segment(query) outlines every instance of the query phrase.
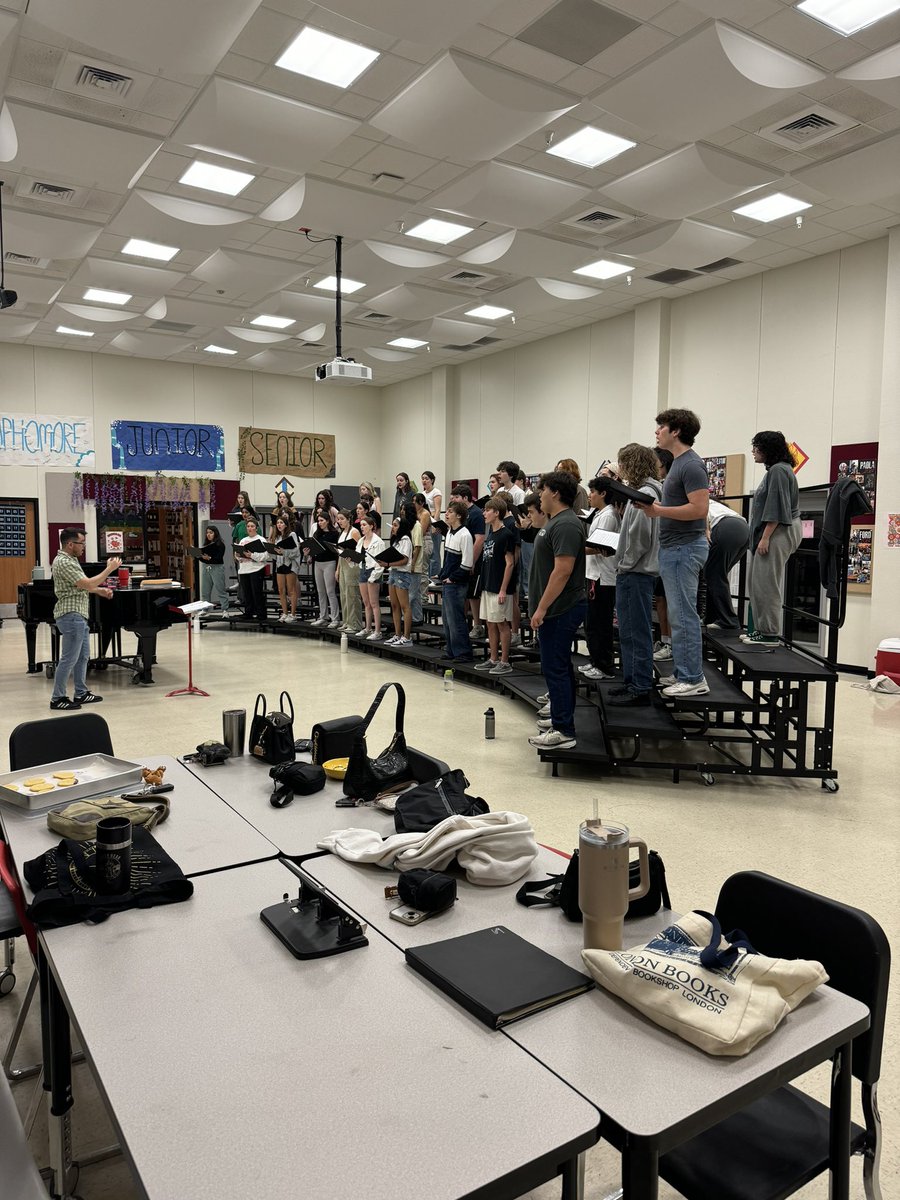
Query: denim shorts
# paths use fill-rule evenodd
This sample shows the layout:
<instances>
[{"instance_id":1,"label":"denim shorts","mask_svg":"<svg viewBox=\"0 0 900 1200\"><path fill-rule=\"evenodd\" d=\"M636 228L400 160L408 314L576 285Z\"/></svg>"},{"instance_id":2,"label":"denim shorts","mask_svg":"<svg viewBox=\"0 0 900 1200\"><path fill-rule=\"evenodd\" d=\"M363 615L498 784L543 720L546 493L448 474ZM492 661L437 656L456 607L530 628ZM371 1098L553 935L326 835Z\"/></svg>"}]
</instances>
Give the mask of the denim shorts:
<instances>
[{"instance_id":1,"label":"denim shorts","mask_svg":"<svg viewBox=\"0 0 900 1200\"><path fill-rule=\"evenodd\" d=\"M360 569L359 578L358 582L361 584L366 584L370 582L371 575L372 575L375 568L368 568L364 569Z\"/></svg>"},{"instance_id":2,"label":"denim shorts","mask_svg":"<svg viewBox=\"0 0 900 1200\"><path fill-rule=\"evenodd\" d=\"M390 570L388 582L390 586L403 590L409 591L412 587L413 573L409 571L394 568Z\"/></svg>"}]
</instances>

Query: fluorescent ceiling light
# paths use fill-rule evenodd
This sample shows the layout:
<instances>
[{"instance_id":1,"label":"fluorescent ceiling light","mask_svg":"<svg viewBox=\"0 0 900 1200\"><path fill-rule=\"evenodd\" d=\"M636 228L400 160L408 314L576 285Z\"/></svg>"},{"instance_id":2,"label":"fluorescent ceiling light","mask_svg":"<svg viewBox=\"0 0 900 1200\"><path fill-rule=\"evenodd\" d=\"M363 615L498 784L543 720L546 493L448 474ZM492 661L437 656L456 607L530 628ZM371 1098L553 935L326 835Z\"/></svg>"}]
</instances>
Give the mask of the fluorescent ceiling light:
<instances>
[{"instance_id":1,"label":"fluorescent ceiling light","mask_svg":"<svg viewBox=\"0 0 900 1200\"><path fill-rule=\"evenodd\" d=\"M191 164L180 178L179 183L189 186L233 196L239 195L256 176L249 173L197 161Z\"/></svg>"},{"instance_id":2,"label":"fluorescent ceiling light","mask_svg":"<svg viewBox=\"0 0 900 1200\"><path fill-rule=\"evenodd\" d=\"M595 167L616 157L628 149L633 148L636 143L627 139L610 134L590 126L586 126L582 129L548 148L547 153L587 167Z\"/></svg>"},{"instance_id":3,"label":"fluorescent ceiling light","mask_svg":"<svg viewBox=\"0 0 900 1200\"><path fill-rule=\"evenodd\" d=\"M93 337L95 332L89 331L81 330L61 325L56 328L56 332L60 334L83 337Z\"/></svg>"},{"instance_id":4,"label":"fluorescent ceiling light","mask_svg":"<svg viewBox=\"0 0 900 1200\"><path fill-rule=\"evenodd\" d=\"M406 337L399 337L388 342L387 345L405 349L417 349L428 345L427 341Z\"/></svg>"},{"instance_id":5,"label":"fluorescent ceiling light","mask_svg":"<svg viewBox=\"0 0 900 1200\"><path fill-rule=\"evenodd\" d=\"M845 36L849 36L895 12L900 8L900 0L804 0L795 7L801 11L823 23Z\"/></svg>"},{"instance_id":6,"label":"fluorescent ceiling light","mask_svg":"<svg viewBox=\"0 0 900 1200\"><path fill-rule=\"evenodd\" d=\"M252 320L249 324L273 329L284 329L295 323L294 319L268 315L260 315Z\"/></svg>"},{"instance_id":7,"label":"fluorescent ceiling light","mask_svg":"<svg viewBox=\"0 0 900 1200\"><path fill-rule=\"evenodd\" d=\"M83 295L83 299L115 305L123 305L129 302L132 298L132 294L122 292L96 288L88 288Z\"/></svg>"},{"instance_id":8,"label":"fluorescent ceiling light","mask_svg":"<svg viewBox=\"0 0 900 1200\"><path fill-rule=\"evenodd\" d=\"M313 28L306 26L287 48L276 62L276 66L309 77L344 88L351 84L380 56L379 52L363 45L343 39Z\"/></svg>"},{"instance_id":9,"label":"fluorescent ceiling light","mask_svg":"<svg viewBox=\"0 0 900 1200\"><path fill-rule=\"evenodd\" d=\"M204 347L204 351L210 353L222 355L236 355L237 351L231 349L218 346L214 344L211 344Z\"/></svg>"},{"instance_id":10,"label":"fluorescent ceiling light","mask_svg":"<svg viewBox=\"0 0 900 1200\"><path fill-rule=\"evenodd\" d=\"M489 305L482 305L467 311L465 315L491 320L495 320L512 315L513 310L497 306Z\"/></svg>"},{"instance_id":11,"label":"fluorescent ceiling light","mask_svg":"<svg viewBox=\"0 0 900 1200\"><path fill-rule=\"evenodd\" d=\"M341 290L342 294L351 294L366 286L365 282L360 282L346 277L342 277L341 284ZM337 281L335 276L329 276L317 282L314 286L319 289L336 292L337 288Z\"/></svg>"},{"instance_id":12,"label":"fluorescent ceiling light","mask_svg":"<svg viewBox=\"0 0 900 1200\"><path fill-rule=\"evenodd\" d=\"M808 203L781 193L778 193L753 202L740 208L733 210L735 214L745 216L751 219L763 222L769 222L783 218L812 206Z\"/></svg>"},{"instance_id":13,"label":"fluorescent ceiling light","mask_svg":"<svg viewBox=\"0 0 900 1200\"><path fill-rule=\"evenodd\" d=\"M179 248L160 244L153 242L132 238L123 247L122 253L134 256L148 258L160 261L169 261L179 252Z\"/></svg>"},{"instance_id":14,"label":"fluorescent ceiling light","mask_svg":"<svg viewBox=\"0 0 900 1200\"><path fill-rule=\"evenodd\" d=\"M609 260L600 260L577 269L573 273L583 275L602 280L610 279L633 270L633 267Z\"/></svg>"},{"instance_id":15,"label":"fluorescent ceiling light","mask_svg":"<svg viewBox=\"0 0 900 1200\"><path fill-rule=\"evenodd\" d=\"M405 231L406 236L415 237L425 240L446 245L467 233L471 233L473 228L456 223L432 218L424 221L413 228Z\"/></svg>"}]
</instances>

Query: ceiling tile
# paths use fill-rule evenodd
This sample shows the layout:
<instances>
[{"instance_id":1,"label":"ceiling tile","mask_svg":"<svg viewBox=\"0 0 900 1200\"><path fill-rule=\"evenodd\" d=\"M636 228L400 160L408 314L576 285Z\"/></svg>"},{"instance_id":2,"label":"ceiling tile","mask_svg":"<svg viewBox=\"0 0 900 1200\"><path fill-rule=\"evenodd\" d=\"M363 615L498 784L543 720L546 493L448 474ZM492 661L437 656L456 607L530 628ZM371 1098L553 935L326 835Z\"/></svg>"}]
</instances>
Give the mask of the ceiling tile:
<instances>
[{"instance_id":1,"label":"ceiling tile","mask_svg":"<svg viewBox=\"0 0 900 1200\"><path fill-rule=\"evenodd\" d=\"M612 243L607 249L618 255L644 260L667 267L691 269L724 257L737 257L753 243L753 238L733 231L694 221L683 220L666 223L647 233L627 237Z\"/></svg>"},{"instance_id":2,"label":"ceiling tile","mask_svg":"<svg viewBox=\"0 0 900 1200\"><path fill-rule=\"evenodd\" d=\"M517 34L519 40L569 62L583 65L639 27L638 21L595 0L559 0L553 7Z\"/></svg>"},{"instance_id":3,"label":"ceiling tile","mask_svg":"<svg viewBox=\"0 0 900 1200\"><path fill-rule=\"evenodd\" d=\"M501 225L524 228L540 224L582 200L588 194L586 189L545 175L541 175L502 163L493 162L482 164L462 179L436 194L431 201L433 207Z\"/></svg>"},{"instance_id":4,"label":"ceiling tile","mask_svg":"<svg viewBox=\"0 0 900 1200\"><path fill-rule=\"evenodd\" d=\"M251 298L265 295L274 290L285 287L303 273L296 263L291 263L279 258L251 254L233 250L218 250L191 272L193 277L223 290L234 298L241 297Z\"/></svg>"},{"instance_id":5,"label":"ceiling tile","mask_svg":"<svg viewBox=\"0 0 900 1200\"><path fill-rule=\"evenodd\" d=\"M482 25L478 25L452 41L454 48L481 58L488 58L507 41L507 35Z\"/></svg>"},{"instance_id":6,"label":"ceiling tile","mask_svg":"<svg viewBox=\"0 0 900 1200\"><path fill-rule=\"evenodd\" d=\"M5 248L7 252L49 259L80 259L90 250L100 233L103 226L31 212L24 212L4 206Z\"/></svg>"},{"instance_id":7,"label":"ceiling tile","mask_svg":"<svg viewBox=\"0 0 900 1200\"><path fill-rule=\"evenodd\" d=\"M856 149L825 162L801 169L795 175L796 179L824 194L851 204L867 203L900 193L900 134L893 134L860 149Z\"/></svg>"},{"instance_id":8,"label":"ceiling tile","mask_svg":"<svg viewBox=\"0 0 900 1200\"><path fill-rule=\"evenodd\" d=\"M307 176L285 194L293 198L293 202L287 206L290 215L273 214L271 218L281 223L288 221L295 227L302 221L317 233L338 233L355 237L368 237L401 218L409 208L409 203L403 198L386 195L311 176Z\"/></svg>"},{"instance_id":9,"label":"ceiling tile","mask_svg":"<svg viewBox=\"0 0 900 1200\"><path fill-rule=\"evenodd\" d=\"M492 61L500 65L552 84L557 83L572 70L572 62L515 40L509 40L492 55Z\"/></svg>"},{"instance_id":10,"label":"ceiling tile","mask_svg":"<svg viewBox=\"0 0 900 1200\"><path fill-rule=\"evenodd\" d=\"M458 295L438 291L412 284L397 286L375 297L369 302L369 307L377 311L409 320L426 319L446 312L458 306L462 301Z\"/></svg>"},{"instance_id":11,"label":"ceiling tile","mask_svg":"<svg viewBox=\"0 0 900 1200\"><path fill-rule=\"evenodd\" d=\"M361 24L370 26L392 36L430 45L439 46L452 41L475 25L495 7L496 0L453 0L452 4L444 0L380 0L373 4L372 0L328 0L328 7L333 11Z\"/></svg>"},{"instance_id":12,"label":"ceiling tile","mask_svg":"<svg viewBox=\"0 0 900 1200\"><path fill-rule=\"evenodd\" d=\"M854 87L874 96L895 108L900 107L900 43L874 54L837 73L837 79L851 83Z\"/></svg>"}]
</instances>

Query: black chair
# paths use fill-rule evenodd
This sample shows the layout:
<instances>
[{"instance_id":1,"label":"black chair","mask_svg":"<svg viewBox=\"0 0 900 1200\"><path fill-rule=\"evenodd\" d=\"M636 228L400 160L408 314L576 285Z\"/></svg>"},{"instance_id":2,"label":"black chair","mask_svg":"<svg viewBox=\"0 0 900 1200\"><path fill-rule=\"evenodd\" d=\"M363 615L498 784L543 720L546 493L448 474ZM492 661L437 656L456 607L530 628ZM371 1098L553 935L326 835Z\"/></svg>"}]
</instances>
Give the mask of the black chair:
<instances>
[{"instance_id":1,"label":"black chair","mask_svg":"<svg viewBox=\"0 0 900 1200\"><path fill-rule=\"evenodd\" d=\"M853 1040L852 1073L860 1082L865 1128L852 1124L851 1153L864 1157L863 1178L867 1200L882 1200L879 1178L881 1124L877 1103L890 965L890 948L882 928L866 913L757 871L735 873L723 884L715 910L724 930L742 928L757 951L774 957L814 959L822 963L829 975L829 985L869 1006L871 1021L869 1031ZM783 1200L829 1169L829 1108L793 1086L785 1085L660 1158L659 1175L689 1200Z\"/></svg>"},{"instance_id":2,"label":"black chair","mask_svg":"<svg viewBox=\"0 0 900 1200\"><path fill-rule=\"evenodd\" d=\"M420 750L407 746L407 757L411 775L417 783L422 783L436 778L449 772L450 768L446 763Z\"/></svg>"},{"instance_id":3,"label":"black chair","mask_svg":"<svg viewBox=\"0 0 900 1200\"><path fill-rule=\"evenodd\" d=\"M62 718L58 717L26 722L17 726L9 736L9 758L11 771L28 768L96 752L112 754L113 750L109 729L104 719L95 712L79 712Z\"/></svg>"}]
</instances>

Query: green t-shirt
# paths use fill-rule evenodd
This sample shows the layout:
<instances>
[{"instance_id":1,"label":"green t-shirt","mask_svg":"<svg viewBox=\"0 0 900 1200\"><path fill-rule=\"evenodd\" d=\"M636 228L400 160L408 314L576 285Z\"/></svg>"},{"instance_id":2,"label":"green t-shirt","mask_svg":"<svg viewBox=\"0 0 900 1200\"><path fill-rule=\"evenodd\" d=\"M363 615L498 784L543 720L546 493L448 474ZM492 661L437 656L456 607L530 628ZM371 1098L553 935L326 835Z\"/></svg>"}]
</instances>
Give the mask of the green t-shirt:
<instances>
[{"instance_id":1,"label":"green t-shirt","mask_svg":"<svg viewBox=\"0 0 900 1200\"><path fill-rule=\"evenodd\" d=\"M539 531L534 542L534 549L529 578L529 612L533 615L547 586L557 557L575 557L573 569L560 594L550 605L546 615L551 618L563 614L585 598L585 530L582 522L571 508L562 510L549 520L545 528Z\"/></svg>"}]
</instances>

